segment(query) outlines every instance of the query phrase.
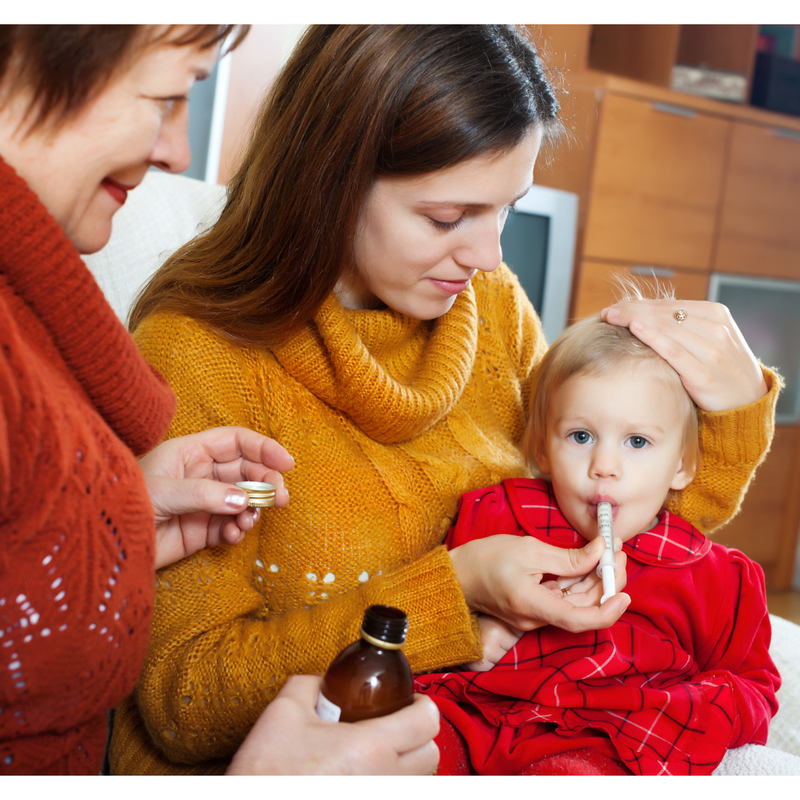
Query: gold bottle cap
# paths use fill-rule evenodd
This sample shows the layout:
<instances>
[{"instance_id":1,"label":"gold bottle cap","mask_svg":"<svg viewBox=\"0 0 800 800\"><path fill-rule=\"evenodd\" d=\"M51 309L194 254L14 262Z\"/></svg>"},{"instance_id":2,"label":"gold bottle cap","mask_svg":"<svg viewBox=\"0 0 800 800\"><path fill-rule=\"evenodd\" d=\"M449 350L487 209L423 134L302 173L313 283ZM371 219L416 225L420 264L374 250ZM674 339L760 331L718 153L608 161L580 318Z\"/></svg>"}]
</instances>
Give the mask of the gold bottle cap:
<instances>
[{"instance_id":1,"label":"gold bottle cap","mask_svg":"<svg viewBox=\"0 0 800 800\"><path fill-rule=\"evenodd\" d=\"M274 505L275 485L267 483L250 481L237 482L235 485L248 493L248 507L268 507Z\"/></svg>"}]
</instances>

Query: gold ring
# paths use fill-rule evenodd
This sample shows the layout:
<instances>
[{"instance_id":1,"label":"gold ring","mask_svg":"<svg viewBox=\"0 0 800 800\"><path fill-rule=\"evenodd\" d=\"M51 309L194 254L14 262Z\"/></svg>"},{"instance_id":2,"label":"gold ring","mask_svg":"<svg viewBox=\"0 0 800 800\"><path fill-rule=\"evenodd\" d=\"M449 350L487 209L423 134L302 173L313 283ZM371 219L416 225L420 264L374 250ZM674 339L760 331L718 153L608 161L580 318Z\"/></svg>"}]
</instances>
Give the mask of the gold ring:
<instances>
[{"instance_id":1,"label":"gold ring","mask_svg":"<svg viewBox=\"0 0 800 800\"><path fill-rule=\"evenodd\" d=\"M571 592L569 588L562 588L561 590L562 594L562 598L564 598L571 594Z\"/></svg>"},{"instance_id":2,"label":"gold ring","mask_svg":"<svg viewBox=\"0 0 800 800\"><path fill-rule=\"evenodd\" d=\"M673 316L679 325L688 318L688 314L684 309L679 309L674 312Z\"/></svg>"}]
</instances>

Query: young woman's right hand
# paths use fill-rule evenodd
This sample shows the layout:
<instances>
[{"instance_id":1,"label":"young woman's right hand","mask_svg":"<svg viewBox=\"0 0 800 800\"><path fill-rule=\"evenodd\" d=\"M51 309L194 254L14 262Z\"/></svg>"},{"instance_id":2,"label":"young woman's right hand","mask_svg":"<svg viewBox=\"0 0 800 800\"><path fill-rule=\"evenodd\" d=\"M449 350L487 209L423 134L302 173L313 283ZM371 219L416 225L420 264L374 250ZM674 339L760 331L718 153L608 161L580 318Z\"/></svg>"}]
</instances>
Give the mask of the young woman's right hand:
<instances>
[{"instance_id":1,"label":"young woman's right hand","mask_svg":"<svg viewBox=\"0 0 800 800\"><path fill-rule=\"evenodd\" d=\"M500 534L472 541L448 551L468 605L471 609L500 619L516 630L527 631L549 624L574 632L607 628L616 622L630 603L630 596L621 592L626 582L624 552L616 553L616 594L600 606L599 582L592 580L592 574L603 552L604 542L599 537L580 549L560 549L532 537ZM574 594L563 597L541 582L545 573L565 578L582 577L581 581L576 582Z\"/></svg>"},{"instance_id":2,"label":"young woman's right hand","mask_svg":"<svg viewBox=\"0 0 800 800\"><path fill-rule=\"evenodd\" d=\"M297 675L289 678L285 685L260 716L234 757L226 774L258 775L430 775L439 763L439 750L433 739L439 733L439 713L433 701L428 696L416 695L412 704L390 715L354 723L335 723L323 720L317 714L315 708L322 676Z\"/></svg>"}]
</instances>

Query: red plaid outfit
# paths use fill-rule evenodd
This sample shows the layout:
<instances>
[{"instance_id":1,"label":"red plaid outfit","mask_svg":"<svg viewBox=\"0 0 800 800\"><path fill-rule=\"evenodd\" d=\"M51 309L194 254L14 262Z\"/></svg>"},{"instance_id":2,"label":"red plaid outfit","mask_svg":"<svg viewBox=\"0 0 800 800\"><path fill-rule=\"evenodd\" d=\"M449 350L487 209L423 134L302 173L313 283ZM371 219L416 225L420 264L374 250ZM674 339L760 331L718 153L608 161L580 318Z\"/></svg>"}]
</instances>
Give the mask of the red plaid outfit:
<instances>
[{"instance_id":1,"label":"red plaid outfit","mask_svg":"<svg viewBox=\"0 0 800 800\"><path fill-rule=\"evenodd\" d=\"M543 757L584 748L623 762L635 774L710 774L730 747L766 743L769 722L779 708L775 695L781 680L768 651L771 636L762 569L740 552L712 542L681 518L662 510L656 526L623 544L628 557L626 590L632 602L620 620L609 629L573 634L550 625L525 634L492 670L485 672L458 671L417 676L416 689L434 698L442 714L465 739L473 771L482 774L518 774ZM445 540L449 547L498 533L530 535L562 548L582 547L586 542L561 515L549 484L542 480L508 479L501 484L465 494L460 501L458 519Z\"/></svg>"}]
</instances>

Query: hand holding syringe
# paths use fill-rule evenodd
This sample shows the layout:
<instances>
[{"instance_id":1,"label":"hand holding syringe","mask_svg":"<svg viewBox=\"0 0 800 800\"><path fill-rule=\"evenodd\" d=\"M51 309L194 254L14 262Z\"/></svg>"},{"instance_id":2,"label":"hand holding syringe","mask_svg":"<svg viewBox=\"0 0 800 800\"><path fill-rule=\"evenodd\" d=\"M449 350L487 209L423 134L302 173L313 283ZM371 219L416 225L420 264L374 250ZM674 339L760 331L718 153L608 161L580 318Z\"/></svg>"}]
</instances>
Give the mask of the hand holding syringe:
<instances>
[{"instance_id":1,"label":"hand holding syringe","mask_svg":"<svg viewBox=\"0 0 800 800\"><path fill-rule=\"evenodd\" d=\"M602 579L603 593L600 605L615 594L615 575L616 571L615 554L615 545L612 527L612 511L611 504L607 502L602 502L597 505L597 516L599 533L605 542L605 548L596 570L598 575Z\"/></svg>"}]
</instances>

